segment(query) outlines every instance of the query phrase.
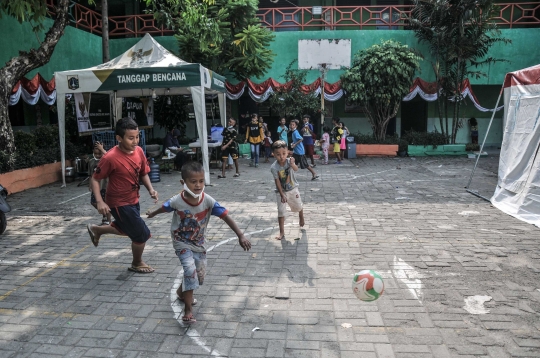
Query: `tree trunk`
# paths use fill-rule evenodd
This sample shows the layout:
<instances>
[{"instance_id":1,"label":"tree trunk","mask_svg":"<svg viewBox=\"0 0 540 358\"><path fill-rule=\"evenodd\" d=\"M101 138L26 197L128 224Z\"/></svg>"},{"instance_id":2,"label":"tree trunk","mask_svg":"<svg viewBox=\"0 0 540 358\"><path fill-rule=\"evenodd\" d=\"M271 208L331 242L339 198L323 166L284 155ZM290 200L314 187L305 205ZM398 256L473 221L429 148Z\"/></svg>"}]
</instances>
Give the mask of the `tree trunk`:
<instances>
[{"instance_id":1,"label":"tree trunk","mask_svg":"<svg viewBox=\"0 0 540 358\"><path fill-rule=\"evenodd\" d=\"M108 11L108 0L102 0L102 47L103 59L103 63L110 61L109 46L109 34Z\"/></svg>"},{"instance_id":2,"label":"tree trunk","mask_svg":"<svg viewBox=\"0 0 540 358\"><path fill-rule=\"evenodd\" d=\"M8 167L12 170L14 163L15 148L13 132L9 118L8 110L9 98L13 88L18 81L29 72L34 69L44 65L49 61L52 54L57 43L60 39L68 22L68 10L69 0L59 0L56 12L56 18L53 25L45 35L45 39L37 49L32 49L28 52L20 51L18 56L13 58L0 69L0 147L5 151L8 156Z\"/></svg>"}]
</instances>

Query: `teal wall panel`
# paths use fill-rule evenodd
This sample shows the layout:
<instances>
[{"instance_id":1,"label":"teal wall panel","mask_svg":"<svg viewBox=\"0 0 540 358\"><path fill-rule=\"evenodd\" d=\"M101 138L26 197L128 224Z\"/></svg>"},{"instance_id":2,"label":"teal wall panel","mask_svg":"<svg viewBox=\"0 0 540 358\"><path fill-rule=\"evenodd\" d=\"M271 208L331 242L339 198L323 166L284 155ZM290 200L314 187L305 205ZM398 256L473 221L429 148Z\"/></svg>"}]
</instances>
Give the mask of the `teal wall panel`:
<instances>
[{"instance_id":1,"label":"teal wall panel","mask_svg":"<svg viewBox=\"0 0 540 358\"><path fill-rule=\"evenodd\" d=\"M64 34L56 46L49 63L30 72L25 77L31 79L38 71L47 81L51 79L55 71L60 71L91 67L101 63L102 54L101 45L101 37L82 31L70 26L67 26ZM3 16L0 22L0 32L2 35L0 38L0 63L3 64L19 54L19 51L28 51L39 46L39 43L29 24L27 23L20 24L11 17ZM45 19L45 28L47 29L53 24L52 20ZM45 38L43 33L38 36L42 40Z\"/></svg>"},{"instance_id":2,"label":"teal wall panel","mask_svg":"<svg viewBox=\"0 0 540 358\"><path fill-rule=\"evenodd\" d=\"M298 58L298 39L351 39L353 56L357 51L390 39L403 43L423 54L425 58L421 64L421 69L417 76L429 81L434 80L428 49L425 44L419 44L411 31L395 30L336 30L332 31L302 31L275 32L276 37L270 47L276 54L271 68L263 78L253 79L256 83L270 77L283 82L284 70L289 63ZM508 62L501 62L481 68L488 76L477 79L471 78L471 84L501 84L506 73L538 64L540 60L540 46L531 46L531 39L540 38L540 28L527 28L525 29L509 29L501 30L501 36L508 38L512 41L510 45L498 44L491 49L489 56L505 60ZM327 75L327 82L336 82L343 71L339 70L330 70ZM311 82L319 78L319 70L308 70L307 82Z\"/></svg>"}]
</instances>

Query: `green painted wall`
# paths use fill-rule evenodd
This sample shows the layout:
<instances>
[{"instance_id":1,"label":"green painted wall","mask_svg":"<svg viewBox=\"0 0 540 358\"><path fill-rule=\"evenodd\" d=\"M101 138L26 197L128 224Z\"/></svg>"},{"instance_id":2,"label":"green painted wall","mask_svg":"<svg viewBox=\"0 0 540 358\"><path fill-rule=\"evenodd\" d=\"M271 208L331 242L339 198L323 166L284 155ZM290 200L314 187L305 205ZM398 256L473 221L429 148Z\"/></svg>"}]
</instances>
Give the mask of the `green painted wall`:
<instances>
[{"instance_id":1,"label":"green painted wall","mask_svg":"<svg viewBox=\"0 0 540 358\"><path fill-rule=\"evenodd\" d=\"M283 82L284 70L289 63L298 57L298 39L352 39L352 56L359 50L367 48L384 40L393 39L420 51L429 59L429 53L426 45L419 45L411 31L395 30L336 30L334 31L304 31L276 32L274 41L270 47L276 54L272 67L263 78L254 79L256 83L270 77ZM529 28L525 29L509 29L501 30L501 35L513 41L510 45L496 44L490 52L489 56L508 60L508 62L498 63L482 69L489 77L477 79L471 79L471 84L497 84L502 83L505 73L538 64L540 60L540 46L531 46L531 39L540 39L540 28ZM421 71L417 75L422 78L430 81L434 79L429 60L423 60L421 66ZM327 82L336 82L343 71L339 70L329 70L327 77ZM319 70L308 70L307 82L312 82L318 78Z\"/></svg>"},{"instance_id":2,"label":"green painted wall","mask_svg":"<svg viewBox=\"0 0 540 358\"><path fill-rule=\"evenodd\" d=\"M74 69L91 67L101 63L102 52L101 47L101 37L67 26L64 34L58 43L48 64L30 72L25 77L30 79L38 72L47 80L51 79L55 71L61 71ZM38 41L29 24L28 23L20 24L11 17L3 16L0 21L0 32L2 35L0 38L0 63L3 64L19 54L19 51L26 51L39 46ZM53 22L49 19L45 19L45 28L49 28ZM41 41L44 37L44 33L39 35Z\"/></svg>"}]
</instances>

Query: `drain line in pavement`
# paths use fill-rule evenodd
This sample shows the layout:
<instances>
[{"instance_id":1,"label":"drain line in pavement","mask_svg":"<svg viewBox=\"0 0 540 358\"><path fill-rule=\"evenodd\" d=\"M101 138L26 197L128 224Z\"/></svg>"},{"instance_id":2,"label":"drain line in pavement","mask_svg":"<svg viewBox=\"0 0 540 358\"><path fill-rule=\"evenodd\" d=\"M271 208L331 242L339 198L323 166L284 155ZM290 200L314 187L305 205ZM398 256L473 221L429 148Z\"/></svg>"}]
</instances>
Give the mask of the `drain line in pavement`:
<instances>
[{"instance_id":1,"label":"drain line in pavement","mask_svg":"<svg viewBox=\"0 0 540 358\"><path fill-rule=\"evenodd\" d=\"M83 196L90 194L90 192L87 192L85 193L75 197L62 202L58 203L58 205L63 204L76 199Z\"/></svg>"},{"instance_id":2,"label":"drain line in pavement","mask_svg":"<svg viewBox=\"0 0 540 358\"><path fill-rule=\"evenodd\" d=\"M180 326L186 328L186 333L194 342L194 343L213 356L221 357L225 357L227 356L219 352L208 347L201 337L197 330L191 328L191 326L185 324L182 320L183 307L181 306L177 297L176 291L182 282L183 280L183 270L180 270L175 280L170 292L171 306L174 314L174 318L179 322ZM235 236L230 238L223 240L207 249L207 253L218 247L238 238ZM248 233L244 233L245 236L249 236L278 228L279 227L271 227L264 229L255 231ZM284 225L287 226L293 225L291 223Z\"/></svg>"}]
</instances>

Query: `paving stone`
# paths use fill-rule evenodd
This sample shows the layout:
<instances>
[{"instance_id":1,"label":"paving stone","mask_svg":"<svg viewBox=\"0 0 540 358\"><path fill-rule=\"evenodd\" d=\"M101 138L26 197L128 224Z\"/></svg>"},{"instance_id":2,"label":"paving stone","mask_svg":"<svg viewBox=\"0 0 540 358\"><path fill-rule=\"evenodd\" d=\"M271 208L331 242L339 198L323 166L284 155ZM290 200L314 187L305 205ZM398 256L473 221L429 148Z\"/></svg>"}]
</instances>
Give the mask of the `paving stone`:
<instances>
[{"instance_id":1,"label":"paving stone","mask_svg":"<svg viewBox=\"0 0 540 358\"><path fill-rule=\"evenodd\" d=\"M87 188L71 183L63 190L55 184L9 196L13 207L24 209L9 213L8 232L2 236L3 249L0 253L0 292L14 292L0 300L0 356L143 357L205 357L215 353L231 357L327 357L398 358L539 357L537 332L540 326L536 318L540 293L536 269L540 266L540 232L479 200L463 190L462 184L469 178L471 163L467 158L356 158L341 166L317 166L321 181L311 182L307 170L297 173L306 219L305 232L299 231L297 215L286 218L286 239L279 242L272 238L278 233L273 188L267 163L257 169L246 167L247 160L241 159L241 178L213 181L205 190L225 206L243 232L263 231L248 236L254 246L249 254L242 251L235 240L209 250L206 281L195 293L199 302L194 311L198 322L188 327L179 322L171 307L172 282L181 277L179 261L171 248L168 215L146 220L153 234L145 249L145 260L158 269L151 275L138 275L127 272L131 255L128 240L110 235L104 237L97 249L89 244L85 224L99 221L99 216L87 202ZM379 271L386 282L383 297L371 303L357 300L350 287L353 273L365 268ZM491 193L497 182L498 157L490 154L477 169L473 186L483 193ZM491 313L473 316L463 309L465 296L488 295L494 299L484 305ZM223 221L213 218L207 226L211 245L235 236ZM154 185L163 199L178 193L180 174L173 173ZM142 213L155 206L143 189L140 200ZM259 196L237 190L256 184ZM43 206L56 211L42 215L35 210ZM63 264L35 277L62 260ZM75 198L61 206L57 203ZM459 215L467 211L479 214ZM410 200L395 200L405 196Z\"/></svg>"}]
</instances>

